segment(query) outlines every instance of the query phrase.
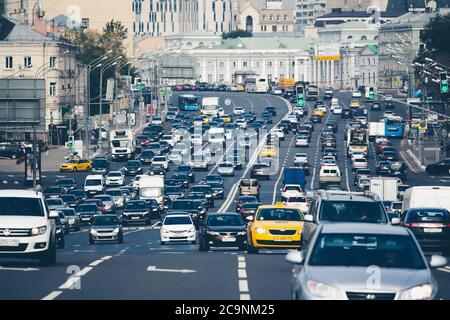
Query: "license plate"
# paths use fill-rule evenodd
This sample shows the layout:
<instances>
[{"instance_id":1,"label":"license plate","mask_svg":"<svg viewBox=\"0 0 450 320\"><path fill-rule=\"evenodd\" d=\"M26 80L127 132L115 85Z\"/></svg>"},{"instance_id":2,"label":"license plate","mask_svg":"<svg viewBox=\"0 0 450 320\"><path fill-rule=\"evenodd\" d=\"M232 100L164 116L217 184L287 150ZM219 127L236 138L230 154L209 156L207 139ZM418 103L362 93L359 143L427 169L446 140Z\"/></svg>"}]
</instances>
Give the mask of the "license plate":
<instances>
[{"instance_id":1,"label":"license plate","mask_svg":"<svg viewBox=\"0 0 450 320\"><path fill-rule=\"evenodd\" d=\"M18 247L20 243L20 241L15 239L0 239L0 246L9 247Z\"/></svg>"},{"instance_id":2,"label":"license plate","mask_svg":"<svg viewBox=\"0 0 450 320\"><path fill-rule=\"evenodd\" d=\"M279 237L274 237L273 240L276 241L291 241L291 237L283 236L277 236Z\"/></svg>"},{"instance_id":3,"label":"license plate","mask_svg":"<svg viewBox=\"0 0 450 320\"><path fill-rule=\"evenodd\" d=\"M425 228L422 230L426 233L440 233L442 232L442 228Z\"/></svg>"},{"instance_id":4,"label":"license plate","mask_svg":"<svg viewBox=\"0 0 450 320\"><path fill-rule=\"evenodd\" d=\"M236 240L236 238L234 237L223 237L222 240L222 242L235 242Z\"/></svg>"},{"instance_id":5,"label":"license plate","mask_svg":"<svg viewBox=\"0 0 450 320\"><path fill-rule=\"evenodd\" d=\"M141 219L138 217L133 217L130 219L135 220Z\"/></svg>"}]
</instances>

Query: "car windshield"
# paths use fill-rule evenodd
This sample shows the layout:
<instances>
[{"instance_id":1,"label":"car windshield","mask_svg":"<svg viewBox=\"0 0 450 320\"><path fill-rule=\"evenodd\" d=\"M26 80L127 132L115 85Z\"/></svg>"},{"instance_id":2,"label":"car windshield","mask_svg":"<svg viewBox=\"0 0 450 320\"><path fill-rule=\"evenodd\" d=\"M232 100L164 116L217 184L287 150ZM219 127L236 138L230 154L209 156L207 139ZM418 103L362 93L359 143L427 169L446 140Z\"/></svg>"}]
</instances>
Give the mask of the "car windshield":
<instances>
[{"instance_id":1,"label":"car windshield","mask_svg":"<svg viewBox=\"0 0 450 320\"><path fill-rule=\"evenodd\" d=\"M60 198L65 202L72 201L76 201L76 196L72 194L64 194L66 195L61 195Z\"/></svg>"},{"instance_id":2,"label":"car windshield","mask_svg":"<svg viewBox=\"0 0 450 320\"><path fill-rule=\"evenodd\" d=\"M156 157L152 160L154 160L154 162L165 162L166 160L166 158L164 157Z\"/></svg>"},{"instance_id":3,"label":"car windshield","mask_svg":"<svg viewBox=\"0 0 450 320\"><path fill-rule=\"evenodd\" d=\"M95 216L91 222L92 226L103 226L116 225L118 224L118 220L116 216Z\"/></svg>"},{"instance_id":4,"label":"car windshield","mask_svg":"<svg viewBox=\"0 0 450 320\"><path fill-rule=\"evenodd\" d=\"M13 197L0 197L0 216L44 216L44 211L40 199L35 198Z\"/></svg>"},{"instance_id":5,"label":"car windshield","mask_svg":"<svg viewBox=\"0 0 450 320\"><path fill-rule=\"evenodd\" d=\"M406 218L405 221L406 223L423 222L428 222L447 223L447 225L450 221L449 212L445 210L422 209L420 210L413 210L408 213Z\"/></svg>"},{"instance_id":6,"label":"car windshield","mask_svg":"<svg viewBox=\"0 0 450 320\"><path fill-rule=\"evenodd\" d=\"M85 185L88 186L96 186L101 184L101 180L99 179L88 179L87 181L86 179Z\"/></svg>"},{"instance_id":7,"label":"car windshield","mask_svg":"<svg viewBox=\"0 0 450 320\"><path fill-rule=\"evenodd\" d=\"M164 189L165 192L168 193L175 193L173 192L177 193L182 192L180 187L176 186L166 186Z\"/></svg>"},{"instance_id":8,"label":"car windshield","mask_svg":"<svg viewBox=\"0 0 450 320\"><path fill-rule=\"evenodd\" d=\"M59 205L63 205L63 203L62 199L47 199L46 201L49 206Z\"/></svg>"},{"instance_id":9,"label":"car windshield","mask_svg":"<svg viewBox=\"0 0 450 320\"><path fill-rule=\"evenodd\" d=\"M126 166L132 166L137 167L141 165L142 164L138 161L128 161L126 164Z\"/></svg>"},{"instance_id":10,"label":"car windshield","mask_svg":"<svg viewBox=\"0 0 450 320\"><path fill-rule=\"evenodd\" d=\"M245 187L256 186L258 185L258 182L257 181L247 180L241 180L241 181L240 185Z\"/></svg>"},{"instance_id":11,"label":"car windshield","mask_svg":"<svg viewBox=\"0 0 450 320\"><path fill-rule=\"evenodd\" d=\"M212 215L208 217L207 225L210 226L244 226L245 223L239 215Z\"/></svg>"},{"instance_id":12,"label":"car windshield","mask_svg":"<svg viewBox=\"0 0 450 320\"><path fill-rule=\"evenodd\" d=\"M167 216L164 221L164 225L188 225L192 224L192 221L190 217L188 216Z\"/></svg>"},{"instance_id":13,"label":"car windshield","mask_svg":"<svg viewBox=\"0 0 450 320\"><path fill-rule=\"evenodd\" d=\"M52 193L60 193L61 191L60 187L51 187L47 188L45 193L49 194Z\"/></svg>"},{"instance_id":14,"label":"car windshield","mask_svg":"<svg viewBox=\"0 0 450 320\"><path fill-rule=\"evenodd\" d=\"M258 211L257 220L266 221L280 220L285 221L303 221L303 218L299 210L294 209L278 208L263 208Z\"/></svg>"},{"instance_id":15,"label":"car windshield","mask_svg":"<svg viewBox=\"0 0 450 320\"><path fill-rule=\"evenodd\" d=\"M285 189L287 191L292 191L290 190L295 191L301 191L301 188L298 186L286 186Z\"/></svg>"},{"instance_id":16,"label":"car windshield","mask_svg":"<svg viewBox=\"0 0 450 320\"><path fill-rule=\"evenodd\" d=\"M73 190L69 192L71 193L69 194L72 194L76 196L77 197L85 197L85 192L81 190Z\"/></svg>"},{"instance_id":17,"label":"car windshield","mask_svg":"<svg viewBox=\"0 0 450 320\"><path fill-rule=\"evenodd\" d=\"M62 186L65 185L70 185L75 183L74 180L70 179L60 179L62 180L58 180L57 184Z\"/></svg>"},{"instance_id":18,"label":"car windshield","mask_svg":"<svg viewBox=\"0 0 450 320\"><path fill-rule=\"evenodd\" d=\"M319 215L320 220L334 222L354 222L377 223L387 223L387 218L382 203L378 202L360 201L337 201L327 200L322 202L322 204Z\"/></svg>"},{"instance_id":19,"label":"car windshield","mask_svg":"<svg viewBox=\"0 0 450 320\"><path fill-rule=\"evenodd\" d=\"M196 192L210 193L211 191L211 190L209 186L196 186L192 187L191 191Z\"/></svg>"},{"instance_id":20,"label":"car windshield","mask_svg":"<svg viewBox=\"0 0 450 320\"><path fill-rule=\"evenodd\" d=\"M170 206L170 209L175 210L188 210L197 209L199 205L200 204L194 201L184 200L180 200L182 201L173 201Z\"/></svg>"},{"instance_id":21,"label":"car windshield","mask_svg":"<svg viewBox=\"0 0 450 320\"><path fill-rule=\"evenodd\" d=\"M120 190L106 190L106 192L105 193L110 196L122 196L122 191Z\"/></svg>"},{"instance_id":22,"label":"car windshield","mask_svg":"<svg viewBox=\"0 0 450 320\"><path fill-rule=\"evenodd\" d=\"M409 236L398 235L354 234L322 234L317 240L308 262L312 266L332 266L355 267L366 267L374 265L383 268L423 269L427 268L413 239Z\"/></svg>"},{"instance_id":23,"label":"car windshield","mask_svg":"<svg viewBox=\"0 0 450 320\"><path fill-rule=\"evenodd\" d=\"M79 205L77 208L77 212L94 212L98 211L98 206L94 204L82 204L84 205Z\"/></svg>"},{"instance_id":24,"label":"car windshield","mask_svg":"<svg viewBox=\"0 0 450 320\"><path fill-rule=\"evenodd\" d=\"M119 172L111 172L107 175L110 177L120 177L123 175Z\"/></svg>"},{"instance_id":25,"label":"car windshield","mask_svg":"<svg viewBox=\"0 0 450 320\"><path fill-rule=\"evenodd\" d=\"M146 210L148 205L147 204L145 201L130 201L132 202L127 202L124 206L124 210Z\"/></svg>"}]
</instances>

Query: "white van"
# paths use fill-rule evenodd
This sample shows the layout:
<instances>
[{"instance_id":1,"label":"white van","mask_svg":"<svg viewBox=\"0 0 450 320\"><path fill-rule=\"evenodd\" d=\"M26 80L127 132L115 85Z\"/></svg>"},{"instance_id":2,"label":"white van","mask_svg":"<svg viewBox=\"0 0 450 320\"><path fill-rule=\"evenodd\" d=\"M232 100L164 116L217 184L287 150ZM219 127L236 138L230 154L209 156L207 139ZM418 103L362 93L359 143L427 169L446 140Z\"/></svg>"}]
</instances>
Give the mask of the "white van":
<instances>
[{"instance_id":1,"label":"white van","mask_svg":"<svg viewBox=\"0 0 450 320\"><path fill-rule=\"evenodd\" d=\"M85 180L84 187L84 191L85 191L87 195L94 195L103 193L105 189L105 180L103 176L104 175L88 175Z\"/></svg>"},{"instance_id":2,"label":"white van","mask_svg":"<svg viewBox=\"0 0 450 320\"><path fill-rule=\"evenodd\" d=\"M450 187L444 186L418 186L416 187L412 187L406 190L403 199L403 203L402 212L403 212L411 208L442 208L446 209L450 211Z\"/></svg>"},{"instance_id":3,"label":"white van","mask_svg":"<svg viewBox=\"0 0 450 320\"><path fill-rule=\"evenodd\" d=\"M341 174L340 170L338 166L328 166L326 165L321 167L319 177L319 182L320 188L327 184L339 184L341 180Z\"/></svg>"},{"instance_id":4,"label":"white van","mask_svg":"<svg viewBox=\"0 0 450 320\"><path fill-rule=\"evenodd\" d=\"M159 175L151 176L144 175L140 178L139 185L139 199L143 200L154 199L156 200L158 204L162 207L164 204L163 196L164 192L164 177Z\"/></svg>"}]
</instances>

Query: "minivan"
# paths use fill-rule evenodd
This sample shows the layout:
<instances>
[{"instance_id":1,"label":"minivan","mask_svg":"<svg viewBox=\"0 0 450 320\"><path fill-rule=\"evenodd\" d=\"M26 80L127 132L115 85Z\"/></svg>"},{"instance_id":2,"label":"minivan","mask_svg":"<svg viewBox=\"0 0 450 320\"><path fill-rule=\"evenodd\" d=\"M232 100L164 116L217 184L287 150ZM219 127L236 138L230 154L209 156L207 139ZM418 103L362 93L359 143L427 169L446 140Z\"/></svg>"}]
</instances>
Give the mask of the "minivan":
<instances>
[{"instance_id":1,"label":"minivan","mask_svg":"<svg viewBox=\"0 0 450 320\"><path fill-rule=\"evenodd\" d=\"M90 196L103 193L105 189L105 180L103 176L104 175L88 175L86 178L84 185L84 190L88 196Z\"/></svg>"}]
</instances>

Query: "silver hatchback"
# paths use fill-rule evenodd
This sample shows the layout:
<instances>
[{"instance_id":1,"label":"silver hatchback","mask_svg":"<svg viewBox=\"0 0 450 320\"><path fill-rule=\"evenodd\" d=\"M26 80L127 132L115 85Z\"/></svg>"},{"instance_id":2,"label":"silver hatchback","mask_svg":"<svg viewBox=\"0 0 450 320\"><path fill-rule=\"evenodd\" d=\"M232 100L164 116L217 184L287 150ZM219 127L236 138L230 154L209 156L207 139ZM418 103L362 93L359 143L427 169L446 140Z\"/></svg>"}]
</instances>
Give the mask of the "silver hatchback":
<instances>
[{"instance_id":1,"label":"silver hatchback","mask_svg":"<svg viewBox=\"0 0 450 320\"><path fill-rule=\"evenodd\" d=\"M430 267L443 267L447 262L445 258L440 256L432 256L428 263L411 231L405 228L388 225L357 223L335 223L323 225L318 229L305 252L293 251L289 252L286 257L287 261L294 264L293 275L291 286L293 299L312 300L421 300L438 298L438 285L432 274Z\"/></svg>"}]
</instances>

